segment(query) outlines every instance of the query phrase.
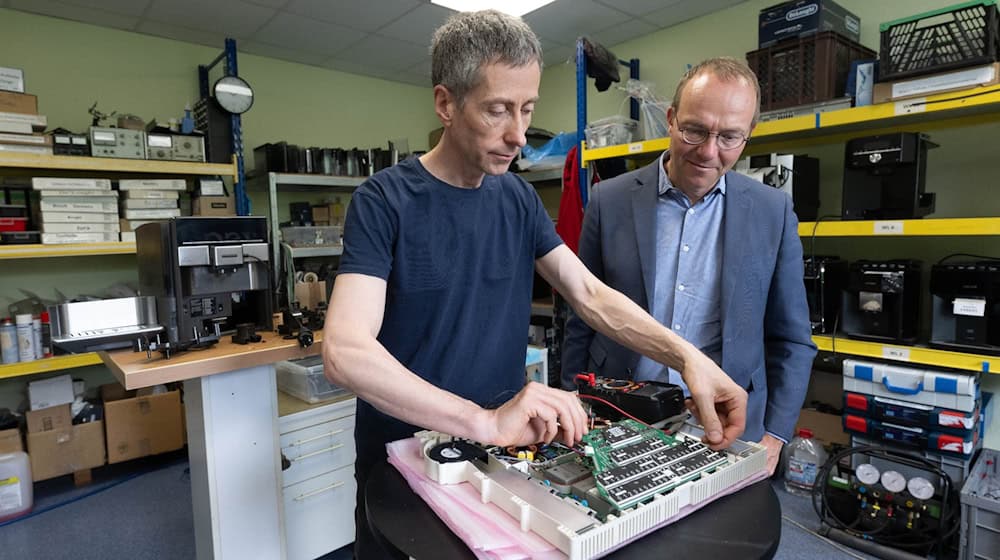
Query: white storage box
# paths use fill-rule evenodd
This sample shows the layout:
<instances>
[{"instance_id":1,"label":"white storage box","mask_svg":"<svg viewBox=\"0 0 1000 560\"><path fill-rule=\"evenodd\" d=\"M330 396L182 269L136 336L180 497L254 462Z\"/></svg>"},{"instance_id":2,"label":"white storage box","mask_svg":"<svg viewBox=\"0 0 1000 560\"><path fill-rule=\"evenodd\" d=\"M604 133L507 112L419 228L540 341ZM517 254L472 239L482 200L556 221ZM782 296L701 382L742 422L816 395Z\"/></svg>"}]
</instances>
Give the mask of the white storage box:
<instances>
[{"instance_id":1,"label":"white storage box","mask_svg":"<svg viewBox=\"0 0 1000 560\"><path fill-rule=\"evenodd\" d=\"M978 375L974 374L969 375L859 361L847 359L843 363L844 390L854 392L969 412L975 410L978 387Z\"/></svg>"},{"instance_id":2,"label":"white storage box","mask_svg":"<svg viewBox=\"0 0 1000 560\"><path fill-rule=\"evenodd\" d=\"M1000 457L1000 452L993 449L984 449L972 470L972 475L968 477L961 489L960 499L961 505L961 534L959 559L1000 559L1000 501L997 497L998 482L997 462Z\"/></svg>"},{"instance_id":3,"label":"white storage box","mask_svg":"<svg viewBox=\"0 0 1000 560\"><path fill-rule=\"evenodd\" d=\"M585 129L587 148L591 149L629 143L633 141L635 133L638 127L638 122L630 118L619 116L613 116L592 122Z\"/></svg>"},{"instance_id":4,"label":"white storage box","mask_svg":"<svg viewBox=\"0 0 1000 560\"><path fill-rule=\"evenodd\" d=\"M332 399L348 393L348 391L330 383L324 376L322 357L318 355L296 360L282 361L275 364L278 388L282 391L312 404Z\"/></svg>"}]
</instances>

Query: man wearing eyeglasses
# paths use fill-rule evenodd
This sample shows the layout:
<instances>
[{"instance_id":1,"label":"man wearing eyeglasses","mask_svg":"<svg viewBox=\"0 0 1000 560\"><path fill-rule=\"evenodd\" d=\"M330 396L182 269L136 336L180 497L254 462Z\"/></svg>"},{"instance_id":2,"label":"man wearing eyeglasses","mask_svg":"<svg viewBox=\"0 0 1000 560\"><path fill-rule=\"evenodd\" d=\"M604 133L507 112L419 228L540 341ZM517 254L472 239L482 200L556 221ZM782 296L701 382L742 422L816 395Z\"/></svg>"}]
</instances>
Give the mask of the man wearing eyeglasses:
<instances>
[{"instance_id":1,"label":"man wearing eyeglasses","mask_svg":"<svg viewBox=\"0 0 1000 560\"><path fill-rule=\"evenodd\" d=\"M597 277L635 301L660 322L704 352L749 393L745 440L759 441L767 447L769 469L775 471L783 444L790 440L804 399L816 347L812 342L803 278L802 249L790 196L731 171L751 135L759 116L760 92L756 77L743 61L716 57L691 68L681 79L667 113L671 148L648 166L595 185L585 215L579 250L581 258ZM563 387L571 387L575 373L593 371L609 377L670 382L686 387L676 371L638 355L588 327L574 314L567 323L562 360Z\"/></svg>"}]
</instances>

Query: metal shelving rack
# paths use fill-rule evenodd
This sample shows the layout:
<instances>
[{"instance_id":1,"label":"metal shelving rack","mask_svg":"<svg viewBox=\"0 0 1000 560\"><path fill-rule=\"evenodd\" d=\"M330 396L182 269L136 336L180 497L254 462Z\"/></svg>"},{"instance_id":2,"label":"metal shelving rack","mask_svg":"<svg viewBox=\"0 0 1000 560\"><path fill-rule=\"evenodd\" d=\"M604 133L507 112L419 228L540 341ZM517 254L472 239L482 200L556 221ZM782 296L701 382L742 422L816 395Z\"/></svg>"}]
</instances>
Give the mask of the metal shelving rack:
<instances>
[{"instance_id":1,"label":"metal shelving rack","mask_svg":"<svg viewBox=\"0 0 1000 560\"><path fill-rule=\"evenodd\" d=\"M245 172L245 165L243 151L241 115L237 114L231 114L231 137L234 163L236 170L234 177L234 192L237 214L241 216L250 215L251 209L250 200L246 193ZM238 77L238 70L236 44L235 40L231 38L225 38L223 52L207 65L198 65L199 88L201 97L205 99L210 97L209 71L221 61L224 61L224 75Z\"/></svg>"}]
</instances>

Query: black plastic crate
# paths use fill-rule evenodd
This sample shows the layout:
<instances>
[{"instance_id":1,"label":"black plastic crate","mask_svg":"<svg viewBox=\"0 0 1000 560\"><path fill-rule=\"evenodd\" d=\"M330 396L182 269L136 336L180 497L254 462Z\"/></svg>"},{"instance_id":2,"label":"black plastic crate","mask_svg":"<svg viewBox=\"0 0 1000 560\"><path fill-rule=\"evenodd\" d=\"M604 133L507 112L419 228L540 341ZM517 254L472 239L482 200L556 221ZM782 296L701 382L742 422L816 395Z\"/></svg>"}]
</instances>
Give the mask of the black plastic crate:
<instances>
[{"instance_id":1,"label":"black plastic crate","mask_svg":"<svg viewBox=\"0 0 1000 560\"><path fill-rule=\"evenodd\" d=\"M1000 39L998 35L998 15L995 0L977 0L881 24L880 29L880 60L878 81L885 81L995 62L1000 51Z\"/></svg>"},{"instance_id":2,"label":"black plastic crate","mask_svg":"<svg viewBox=\"0 0 1000 560\"><path fill-rule=\"evenodd\" d=\"M844 96L847 78L852 62L858 60L875 60L876 52L831 31L826 31L809 37L788 39L772 46L746 53L748 65L756 73L761 89L761 112L826 101Z\"/></svg>"}]
</instances>

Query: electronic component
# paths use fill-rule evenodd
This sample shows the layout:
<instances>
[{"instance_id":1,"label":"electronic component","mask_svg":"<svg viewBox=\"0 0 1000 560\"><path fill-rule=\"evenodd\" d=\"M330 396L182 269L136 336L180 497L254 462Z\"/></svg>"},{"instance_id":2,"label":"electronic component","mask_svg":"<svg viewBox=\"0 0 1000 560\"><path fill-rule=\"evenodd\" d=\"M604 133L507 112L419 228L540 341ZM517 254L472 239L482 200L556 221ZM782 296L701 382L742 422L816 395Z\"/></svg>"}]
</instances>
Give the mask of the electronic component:
<instances>
[{"instance_id":1,"label":"electronic component","mask_svg":"<svg viewBox=\"0 0 1000 560\"><path fill-rule=\"evenodd\" d=\"M932 297L930 346L956 351L1000 355L1000 259L967 262L939 263L931 266L930 291Z\"/></svg>"},{"instance_id":2,"label":"electronic component","mask_svg":"<svg viewBox=\"0 0 1000 560\"><path fill-rule=\"evenodd\" d=\"M896 259L887 261L858 260L850 263L847 289L842 293L842 328L849 338L881 342L913 343L919 331L920 283L922 264L919 260Z\"/></svg>"},{"instance_id":3,"label":"electronic component","mask_svg":"<svg viewBox=\"0 0 1000 560\"><path fill-rule=\"evenodd\" d=\"M61 128L48 133L52 135L52 147L54 155L91 156L91 151L89 141L89 136L86 134L76 134Z\"/></svg>"},{"instance_id":4,"label":"electronic component","mask_svg":"<svg viewBox=\"0 0 1000 560\"><path fill-rule=\"evenodd\" d=\"M483 502L491 502L520 521L522 528L531 530L567 554L571 560L598 557L647 532L679 518L678 512L689 512L737 488L766 477L766 451L761 445L737 441L725 451L714 451L701 443L702 431L687 424L673 436L633 420L624 420L590 430L580 445L586 452L556 444L511 448L488 447L485 455L476 452L480 447L468 441L453 441L449 436L427 431L416 434L422 443L426 476L441 484L469 483L478 491Z\"/></svg>"},{"instance_id":5,"label":"electronic component","mask_svg":"<svg viewBox=\"0 0 1000 560\"><path fill-rule=\"evenodd\" d=\"M738 161L732 170L786 193L793 201L793 209L800 222L813 221L817 219L820 204L819 195L819 162L817 158L801 155L771 153L745 157Z\"/></svg>"},{"instance_id":6,"label":"electronic component","mask_svg":"<svg viewBox=\"0 0 1000 560\"><path fill-rule=\"evenodd\" d=\"M158 132L148 132L147 137L147 143L148 159L155 160L187 161L204 162L205 158L204 138L200 136L186 135Z\"/></svg>"},{"instance_id":7,"label":"electronic component","mask_svg":"<svg viewBox=\"0 0 1000 560\"><path fill-rule=\"evenodd\" d=\"M845 146L845 168L843 177L842 216L843 220L875 220L920 218L935 211L935 193L925 193L927 149L938 147L925 134L906 132L857 138L848 141Z\"/></svg>"},{"instance_id":8,"label":"electronic component","mask_svg":"<svg viewBox=\"0 0 1000 560\"><path fill-rule=\"evenodd\" d=\"M846 288L848 275L848 262L835 256L812 256L804 258L804 279L809 310L811 330L815 334L834 333L840 321L841 297L841 291Z\"/></svg>"},{"instance_id":9,"label":"electronic component","mask_svg":"<svg viewBox=\"0 0 1000 560\"><path fill-rule=\"evenodd\" d=\"M141 159L146 159L146 135L144 131L138 130L92 126L89 130L91 149L91 155L95 157Z\"/></svg>"},{"instance_id":10,"label":"electronic component","mask_svg":"<svg viewBox=\"0 0 1000 560\"><path fill-rule=\"evenodd\" d=\"M600 416L611 419L619 419L623 417L620 411L596 399L601 399L643 422L654 424L686 414L683 391L679 386L671 384L652 381L639 382L601 377L591 374L579 374L576 378L576 385L582 400L586 400ZM591 400L586 396L598 397Z\"/></svg>"}]
</instances>

